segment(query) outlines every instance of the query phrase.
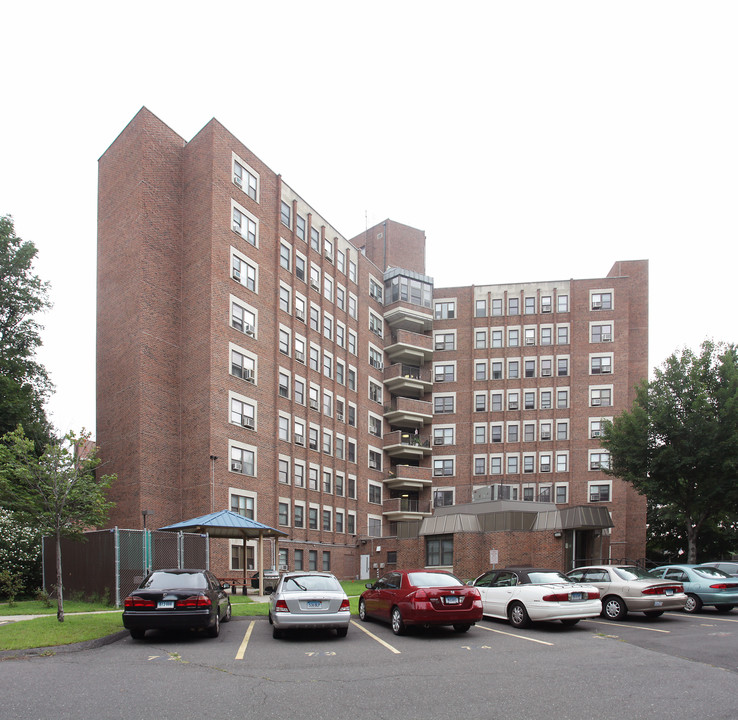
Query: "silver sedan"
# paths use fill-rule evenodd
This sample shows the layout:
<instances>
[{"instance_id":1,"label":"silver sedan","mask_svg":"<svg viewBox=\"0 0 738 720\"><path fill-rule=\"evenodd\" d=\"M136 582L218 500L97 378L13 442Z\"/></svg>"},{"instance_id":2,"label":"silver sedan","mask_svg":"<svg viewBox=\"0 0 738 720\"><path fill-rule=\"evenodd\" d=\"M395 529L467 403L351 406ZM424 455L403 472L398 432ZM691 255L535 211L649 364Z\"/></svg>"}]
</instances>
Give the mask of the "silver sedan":
<instances>
[{"instance_id":1,"label":"silver sedan","mask_svg":"<svg viewBox=\"0 0 738 720\"><path fill-rule=\"evenodd\" d=\"M281 577L274 592L270 596L269 622L273 625L273 638L280 638L285 631L295 629L335 629L339 638L347 635L350 619L350 605L347 595L334 575L323 572L289 572Z\"/></svg>"}]
</instances>

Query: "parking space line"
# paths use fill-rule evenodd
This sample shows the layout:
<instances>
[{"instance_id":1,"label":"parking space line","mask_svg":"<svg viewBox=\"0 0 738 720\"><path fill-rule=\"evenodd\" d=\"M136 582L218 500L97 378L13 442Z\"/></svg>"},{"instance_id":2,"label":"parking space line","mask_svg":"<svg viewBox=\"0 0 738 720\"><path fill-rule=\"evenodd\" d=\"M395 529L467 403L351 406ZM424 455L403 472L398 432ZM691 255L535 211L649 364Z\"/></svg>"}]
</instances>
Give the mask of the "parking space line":
<instances>
[{"instance_id":1,"label":"parking space line","mask_svg":"<svg viewBox=\"0 0 738 720\"><path fill-rule=\"evenodd\" d=\"M668 613L669 616L676 617L691 618L695 620L705 621L709 621L711 623L715 621L738 623L738 617L727 617L708 615L691 615L684 613Z\"/></svg>"},{"instance_id":2,"label":"parking space line","mask_svg":"<svg viewBox=\"0 0 738 720\"><path fill-rule=\"evenodd\" d=\"M253 619L250 623L235 657L236 660L243 660L245 653L255 622Z\"/></svg>"},{"instance_id":3,"label":"parking space line","mask_svg":"<svg viewBox=\"0 0 738 720\"><path fill-rule=\"evenodd\" d=\"M476 627L495 633L501 634L525 640L540 644L549 646L553 646L553 643L548 642L525 636L502 631L482 625L478 624L477 623Z\"/></svg>"},{"instance_id":4,"label":"parking space line","mask_svg":"<svg viewBox=\"0 0 738 720\"><path fill-rule=\"evenodd\" d=\"M630 624L618 623L611 621L602 621L591 619L585 619L582 621L609 626L616 626L628 628L645 630L662 633L670 634L672 631L646 626L639 626Z\"/></svg>"},{"instance_id":5,"label":"parking space line","mask_svg":"<svg viewBox=\"0 0 738 720\"><path fill-rule=\"evenodd\" d=\"M391 651L396 654L401 654L401 652L368 630L360 624L352 620L351 624L358 628L360 630L364 632L379 643Z\"/></svg>"}]
</instances>

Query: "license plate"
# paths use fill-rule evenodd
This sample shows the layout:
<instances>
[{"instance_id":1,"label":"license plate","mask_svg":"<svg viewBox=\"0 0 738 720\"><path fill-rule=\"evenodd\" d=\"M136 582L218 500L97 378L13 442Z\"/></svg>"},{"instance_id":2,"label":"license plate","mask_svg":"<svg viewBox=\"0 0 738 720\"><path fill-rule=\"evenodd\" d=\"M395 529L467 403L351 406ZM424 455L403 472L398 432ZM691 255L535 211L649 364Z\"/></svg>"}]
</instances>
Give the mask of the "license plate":
<instances>
[{"instance_id":1,"label":"license plate","mask_svg":"<svg viewBox=\"0 0 738 720\"><path fill-rule=\"evenodd\" d=\"M445 604L459 604L461 600L461 598L456 596L445 596L444 599Z\"/></svg>"},{"instance_id":2,"label":"license plate","mask_svg":"<svg viewBox=\"0 0 738 720\"><path fill-rule=\"evenodd\" d=\"M571 602L572 601L582 601L586 598L584 598L584 593L582 592L572 592L569 597Z\"/></svg>"},{"instance_id":3,"label":"license plate","mask_svg":"<svg viewBox=\"0 0 738 720\"><path fill-rule=\"evenodd\" d=\"M666 589L664 593L668 596L670 596L674 594L674 590L672 589Z\"/></svg>"},{"instance_id":4,"label":"license plate","mask_svg":"<svg viewBox=\"0 0 738 720\"><path fill-rule=\"evenodd\" d=\"M308 601L307 603L307 607L310 608L319 608L323 605L321 601Z\"/></svg>"},{"instance_id":5,"label":"license plate","mask_svg":"<svg viewBox=\"0 0 738 720\"><path fill-rule=\"evenodd\" d=\"M160 609L173 609L174 607L174 601L159 601L157 604L157 608Z\"/></svg>"},{"instance_id":6,"label":"license plate","mask_svg":"<svg viewBox=\"0 0 738 720\"><path fill-rule=\"evenodd\" d=\"M654 607L659 607L663 605L664 604L660 601L655 601L654 603Z\"/></svg>"}]
</instances>

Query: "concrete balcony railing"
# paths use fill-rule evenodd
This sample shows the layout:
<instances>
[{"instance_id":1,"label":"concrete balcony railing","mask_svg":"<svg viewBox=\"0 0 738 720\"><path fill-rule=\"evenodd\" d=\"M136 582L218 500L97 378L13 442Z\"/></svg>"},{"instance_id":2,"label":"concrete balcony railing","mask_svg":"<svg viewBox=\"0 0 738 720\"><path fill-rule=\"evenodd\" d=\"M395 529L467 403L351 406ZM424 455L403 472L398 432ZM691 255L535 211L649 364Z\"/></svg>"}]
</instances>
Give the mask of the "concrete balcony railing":
<instances>
[{"instance_id":1,"label":"concrete balcony railing","mask_svg":"<svg viewBox=\"0 0 738 720\"><path fill-rule=\"evenodd\" d=\"M389 472L384 480L384 484L391 489L410 489L415 490L432 485L432 468L399 464L394 466L392 471Z\"/></svg>"},{"instance_id":2,"label":"concrete balcony railing","mask_svg":"<svg viewBox=\"0 0 738 720\"><path fill-rule=\"evenodd\" d=\"M433 356L433 338L429 335L425 335L404 330L397 330L391 334L389 345L385 347L385 353L392 363L398 362L413 365L421 365L430 361Z\"/></svg>"},{"instance_id":3,"label":"concrete balcony railing","mask_svg":"<svg viewBox=\"0 0 738 720\"><path fill-rule=\"evenodd\" d=\"M383 516L392 521L418 519L430 516L431 512L430 503L427 501L420 501L414 498L404 497L398 498L389 498L384 500L383 505Z\"/></svg>"},{"instance_id":4,"label":"concrete balcony railing","mask_svg":"<svg viewBox=\"0 0 738 720\"><path fill-rule=\"evenodd\" d=\"M433 323L433 314L431 308L427 308L404 301L397 301L389 305L385 305L383 314L385 322L393 329L404 329L421 333L430 331Z\"/></svg>"},{"instance_id":5,"label":"concrete balcony railing","mask_svg":"<svg viewBox=\"0 0 738 720\"><path fill-rule=\"evenodd\" d=\"M432 450L430 441L430 437L413 433L398 430L383 435L383 449L390 457L417 460L421 459L432 454Z\"/></svg>"},{"instance_id":6,"label":"concrete balcony railing","mask_svg":"<svg viewBox=\"0 0 738 720\"><path fill-rule=\"evenodd\" d=\"M431 392L433 384L433 379L430 367L422 367L401 363L395 363L384 367L384 384L388 391L395 395L421 398L427 393Z\"/></svg>"}]
</instances>

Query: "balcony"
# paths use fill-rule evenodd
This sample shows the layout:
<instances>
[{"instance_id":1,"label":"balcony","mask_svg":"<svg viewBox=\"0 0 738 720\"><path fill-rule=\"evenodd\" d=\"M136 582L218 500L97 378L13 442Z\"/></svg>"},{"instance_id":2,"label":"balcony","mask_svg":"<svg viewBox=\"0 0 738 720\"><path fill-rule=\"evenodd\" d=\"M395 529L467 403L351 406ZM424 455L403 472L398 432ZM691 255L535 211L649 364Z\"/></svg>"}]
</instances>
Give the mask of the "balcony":
<instances>
[{"instance_id":1,"label":"balcony","mask_svg":"<svg viewBox=\"0 0 738 720\"><path fill-rule=\"evenodd\" d=\"M384 480L385 486L390 489L416 490L431 486L432 484L432 468L397 464L394 468L387 476Z\"/></svg>"},{"instance_id":2,"label":"balcony","mask_svg":"<svg viewBox=\"0 0 738 720\"><path fill-rule=\"evenodd\" d=\"M398 362L415 365L421 365L431 360L433 356L433 338L429 335L425 335L404 330L397 330L391 334L390 344L385 349L387 356L392 363Z\"/></svg>"},{"instance_id":3,"label":"balcony","mask_svg":"<svg viewBox=\"0 0 738 720\"><path fill-rule=\"evenodd\" d=\"M385 406L384 411L384 419L392 426L396 426L417 428L421 428L425 425L431 423L433 418L432 406L431 402L402 397L396 397L389 406Z\"/></svg>"},{"instance_id":4,"label":"balcony","mask_svg":"<svg viewBox=\"0 0 738 720\"><path fill-rule=\"evenodd\" d=\"M398 521L419 520L432 515L429 501L420 501L416 499L407 497L385 499L383 503L383 516L390 521Z\"/></svg>"},{"instance_id":5,"label":"balcony","mask_svg":"<svg viewBox=\"0 0 738 720\"><path fill-rule=\"evenodd\" d=\"M432 450L429 437L417 435L413 433L398 430L385 434L383 437L384 445L383 449L390 457L417 461L432 454Z\"/></svg>"},{"instance_id":6,"label":"balcony","mask_svg":"<svg viewBox=\"0 0 738 720\"><path fill-rule=\"evenodd\" d=\"M401 329L419 333L430 332L433 322L433 315L430 308L424 308L421 306L402 301L396 301L389 306L385 306L384 315L384 319L392 330Z\"/></svg>"},{"instance_id":7,"label":"balcony","mask_svg":"<svg viewBox=\"0 0 738 720\"><path fill-rule=\"evenodd\" d=\"M384 375L384 385L393 395L415 397L421 398L433 388L432 375L430 369L401 363L396 363L385 367Z\"/></svg>"}]
</instances>

